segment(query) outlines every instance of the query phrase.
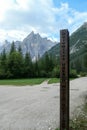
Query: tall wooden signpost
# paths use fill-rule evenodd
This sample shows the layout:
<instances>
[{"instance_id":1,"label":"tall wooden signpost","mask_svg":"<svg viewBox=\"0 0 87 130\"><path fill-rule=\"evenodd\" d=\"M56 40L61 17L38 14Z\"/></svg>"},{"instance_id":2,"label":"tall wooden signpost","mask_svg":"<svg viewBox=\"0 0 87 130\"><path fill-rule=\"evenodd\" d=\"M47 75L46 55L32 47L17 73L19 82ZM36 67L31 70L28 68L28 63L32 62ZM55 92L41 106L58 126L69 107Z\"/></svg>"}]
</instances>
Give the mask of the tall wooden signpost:
<instances>
[{"instance_id":1,"label":"tall wooden signpost","mask_svg":"<svg viewBox=\"0 0 87 130\"><path fill-rule=\"evenodd\" d=\"M69 33L67 29L63 29L65 30L60 30L60 130L69 130Z\"/></svg>"}]
</instances>

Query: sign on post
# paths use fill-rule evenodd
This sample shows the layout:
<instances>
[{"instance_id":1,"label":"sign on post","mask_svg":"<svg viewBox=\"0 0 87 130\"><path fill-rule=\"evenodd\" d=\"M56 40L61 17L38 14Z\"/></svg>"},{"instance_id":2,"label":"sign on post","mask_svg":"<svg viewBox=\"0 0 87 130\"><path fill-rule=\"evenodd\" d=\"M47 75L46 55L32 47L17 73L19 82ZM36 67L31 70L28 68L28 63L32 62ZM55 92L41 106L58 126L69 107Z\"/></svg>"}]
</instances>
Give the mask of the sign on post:
<instances>
[{"instance_id":1,"label":"sign on post","mask_svg":"<svg viewBox=\"0 0 87 130\"><path fill-rule=\"evenodd\" d=\"M60 30L60 130L69 130L69 33L67 29L63 29L65 30Z\"/></svg>"}]
</instances>

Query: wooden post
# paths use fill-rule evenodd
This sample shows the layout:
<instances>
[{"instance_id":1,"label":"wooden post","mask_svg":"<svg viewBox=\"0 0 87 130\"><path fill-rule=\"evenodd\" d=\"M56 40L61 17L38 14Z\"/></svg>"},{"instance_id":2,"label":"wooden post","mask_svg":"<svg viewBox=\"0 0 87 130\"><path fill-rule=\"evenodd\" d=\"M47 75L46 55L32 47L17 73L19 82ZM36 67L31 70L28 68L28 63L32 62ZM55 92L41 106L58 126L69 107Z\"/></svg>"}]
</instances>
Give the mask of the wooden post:
<instances>
[{"instance_id":1,"label":"wooden post","mask_svg":"<svg viewBox=\"0 0 87 130\"><path fill-rule=\"evenodd\" d=\"M69 33L67 29L63 29L65 30L60 30L60 130L69 130Z\"/></svg>"}]
</instances>

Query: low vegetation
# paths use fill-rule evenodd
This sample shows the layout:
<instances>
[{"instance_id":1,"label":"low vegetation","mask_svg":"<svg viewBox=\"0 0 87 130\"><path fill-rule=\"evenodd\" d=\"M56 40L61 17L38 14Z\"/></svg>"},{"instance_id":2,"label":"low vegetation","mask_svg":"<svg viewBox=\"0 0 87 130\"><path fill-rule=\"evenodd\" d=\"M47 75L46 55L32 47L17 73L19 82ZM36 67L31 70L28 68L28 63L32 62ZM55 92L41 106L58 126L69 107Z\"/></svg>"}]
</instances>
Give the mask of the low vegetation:
<instances>
[{"instance_id":1,"label":"low vegetation","mask_svg":"<svg viewBox=\"0 0 87 130\"><path fill-rule=\"evenodd\" d=\"M85 102L81 110L79 115L75 115L73 119L71 120L70 121L70 130L87 130L87 96L85 96L85 101L83 102Z\"/></svg>"},{"instance_id":2,"label":"low vegetation","mask_svg":"<svg viewBox=\"0 0 87 130\"><path fill-rule=\"evenodd\" d=\"M50 78L48 82L48 84L57 83L61 82L60 81L60 78ZM70 78L70 80L74 80L76 78Z\"/></svg>"},{"instance_id":3,"label":"low vegetation","mask_svg":"<svg viewBox=\"0 0 87 130\"><path fill-rule=\"evenodd\" d=\"M51 78L50 80L49 78L48 84L57 83L61 82L60 81L60 79L58 78Z\"/></svg>"},{"instance_id":4,"label":"low vegetation","mask_svg":"<svg viewBox=\"0 0 87 130\"><path fill-rule=\"evenodd\" d=\"M76 116L76 111L74 116L70 121L70 129L68 130L87 130L87 96L86 94L84 104L81 110L80 109L80 113L77 115ZM57 130L61 130L58 128L54 129ZM78 111L78 109L76 110ZM77 113L78 113L79 112L77 112Z\"/></svg>"}]
</instances>

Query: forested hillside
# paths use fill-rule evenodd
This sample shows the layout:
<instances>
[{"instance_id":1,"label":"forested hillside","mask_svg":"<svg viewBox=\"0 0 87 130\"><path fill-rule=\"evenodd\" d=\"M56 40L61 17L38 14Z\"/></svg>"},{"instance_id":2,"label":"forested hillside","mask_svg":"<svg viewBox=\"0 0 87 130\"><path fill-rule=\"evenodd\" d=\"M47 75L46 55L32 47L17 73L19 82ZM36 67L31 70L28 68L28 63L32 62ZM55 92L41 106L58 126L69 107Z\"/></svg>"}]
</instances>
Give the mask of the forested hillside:
<instances>
[{"instance_id":1,"label":"forested hillside","mask_svg":"<svg viewBox=\"0 0 87 130\"><path fill-rule=\"evenodd\" d=\"M78 29L77 30L77 31L72 34L70 38L70 47L71 61L71 68L76 69L78 73L81 72L85 72L83 73L87 72L87 23L85 23Z\"/></svg>"},{"instance_id":2,"label":"forested hillside","mask_svg":"<svg viewBox=\"0 0 87 130\"><path fill-rule=\"evenodd\" d=\"M70 37L70 43L69 41L70 45L69 45L70 47L70 69L76 71L78 74L83 73L87 73L87 23L84 23L81 27L74 32ZM58 63L59 63L60 53L60 43L58 44L53 47L47 52L49 55L49 56L52 55L54 59L56 59L54 58L58 59Z\"/></svg>"}]
</instances>

